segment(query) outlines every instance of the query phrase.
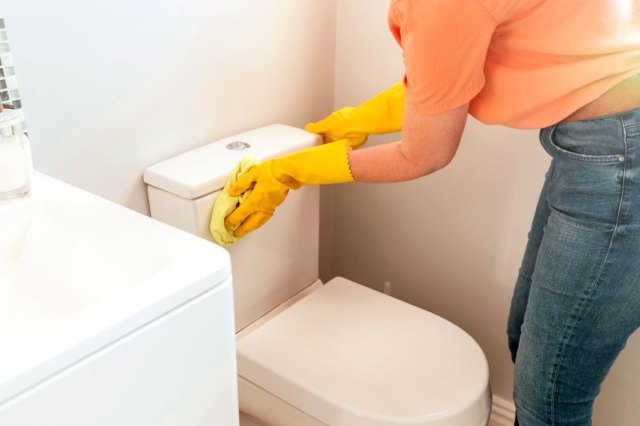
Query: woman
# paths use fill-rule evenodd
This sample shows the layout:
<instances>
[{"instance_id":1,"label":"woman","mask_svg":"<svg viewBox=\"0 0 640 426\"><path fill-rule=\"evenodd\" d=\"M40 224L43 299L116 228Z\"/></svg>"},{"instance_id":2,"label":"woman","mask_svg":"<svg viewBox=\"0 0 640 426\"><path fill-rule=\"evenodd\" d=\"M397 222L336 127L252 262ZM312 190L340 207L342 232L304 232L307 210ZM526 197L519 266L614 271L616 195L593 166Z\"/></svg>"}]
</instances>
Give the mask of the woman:
<instances>
[{"instance_id":1,"label":"woman","mask_svg":"<svg viewBox=\"0 0 640 426\"><path fill-rule=\"evenodd\" d=\"M348 182L390 182L414 179L444 168L455 156L468 113L484 122L525 129L539 128L542 145L553 158L538 204L512 302L508 326L509 347L515 364L514 397L519 425L590 425L593 403L605 376L630 335L640 326L640 130L640 0L392 0L389 15L390 30L404 51L405 81L356 108L346 108L307 128L321 134L331 143L263 163L250 169L230 192L237 195L252 187L251 197L227 217L226 224L240 237L264 224L289 191L302 185ZM402 128L402 141L358 150L368 134L394 131Z\"/></svg>"}]
</instances>

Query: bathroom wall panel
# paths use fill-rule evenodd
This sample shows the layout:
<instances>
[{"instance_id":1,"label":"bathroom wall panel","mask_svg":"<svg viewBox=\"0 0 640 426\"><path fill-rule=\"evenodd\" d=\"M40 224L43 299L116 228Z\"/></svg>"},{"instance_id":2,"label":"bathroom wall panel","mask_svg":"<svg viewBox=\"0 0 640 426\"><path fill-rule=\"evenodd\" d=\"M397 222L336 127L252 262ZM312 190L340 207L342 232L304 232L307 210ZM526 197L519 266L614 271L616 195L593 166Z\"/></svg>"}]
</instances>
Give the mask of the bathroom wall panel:
<instances>
[{"instance_id":1,"label":"bathroom wall panel","mask_svg":"<svg viewBox=\"0 0 640 426\"><path fill-rule=\"evenodd\" d=\"M326 275L341 275L382 291L386 281L390 282L392 295L429 310L459 325L472 335L482 347L490 364L492 385L494 394L510 401L512 390L512 367L506 341L506 322L511 297L533 212L550 158L539 145L537 131L520 131L498 126L486 126L470 118L457 157L447 168L431 176L410 182L394 184L353 184L337 186L331 189L332 233L331 249L323 252L331 254L331 269ZM389 0L343 0L338 2L336 59L335 108L357 104L399 80L403 70L401 52L388 32L386 17ZM594 426L630 426L640 424L640 407L635 402L640 399L640 365L636 361L640 355L640 335L635 334L612 370L596 403L594 418ZM399 134L371 138L370 144L398 140Z\"/></svg>"},{"instance_id":2,"label":"bathroom wall panel","mask_svg":"<svg viewBox=\"0 0 640 426\"><path fill-rule=\"evenodd\" d=\"M184 0L136 1L61 0L53 2L45 0L0 0L0 15L5 17L33 148L36 169L147 214L146 194L140 174L145 167L221 137L276 122L300 126L329 110L332 106L335 38L335 0L246 0L241 2Z\"/></svg>"}]
</instances>

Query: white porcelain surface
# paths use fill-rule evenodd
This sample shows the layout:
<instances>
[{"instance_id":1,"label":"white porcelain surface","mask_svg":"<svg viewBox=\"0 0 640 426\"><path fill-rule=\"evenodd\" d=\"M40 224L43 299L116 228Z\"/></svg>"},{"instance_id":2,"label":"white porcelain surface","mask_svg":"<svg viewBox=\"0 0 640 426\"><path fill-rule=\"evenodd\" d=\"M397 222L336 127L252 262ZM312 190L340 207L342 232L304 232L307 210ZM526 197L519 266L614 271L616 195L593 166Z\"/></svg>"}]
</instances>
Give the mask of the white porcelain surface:
<instances>
[{"instance_id":1,"label":"white porcelain surface","mask_svg":"<svg viewBox=\"0 0 640 426\"><path fill-rule=\"evenodd\" d=\"M232 259L236 320L236 328L240 330L264 315L318 279L319 233L319 186L307 186L290 193L273 218L257 232L252 233L227 249ZM276 124L222 139L153 166L145 170L145 180L148 184L148 193L152 217L211 241L209 226L212 205L218 191L225 182L230 172L245 155L252 155L262 160L293 151L310 147L319 142L318 136L293 127ZM227 144L234 141L242 141L250 144L251 148L245 151L230 151L225 148ZM191 194L203 194L198 198L190 200Z\"/></svg>"},{"instance_id":2,"label":"white porcelain surface","mask_svg":"<svg viewBox=\"0 0 640 426\"><path fill-rule=\"evenodd\" d=\"M240 415L240 426L268 426L263 423L250 416L247 415L241 412Z\"/></svg>"},{"instance_id":3,"label":"white porcelain surface","mask_svg":"<svg viewBox=\"0 0 640 426\"><path fill-rule=\"evenodd\" d=\"M0 404L64 368L193 298L220 285L230 274L229 257L225 251L214 245L93 195L40 174L36 174L32 193L28 199L0 206Z\"/></svg>"},{"instance_id":4,"label":"white porcelain surface","mask_svg":"<svg viewBox=\"0 0 640 426\"><path fill-rule=\"evenodd\" d=\"M334 426L376 426L406 424L431 426L476 425L486 424L491 406L487 361L477 343L462 330L440 317L342 278L335 278L239 340L237 345L238 357L238 374L325 423Z\"/></svg>"},{"instance_id":5,"label":"white porcelain surface","mask_svg":"<svg viewBox=\"0 0 640 426\"><path fill-rule=\"evenodd\" d=\"M144 181L148 184L187 199L194 199L211 193L223 187L231 170L246 156L250 155L260 161L284 155L297 150L312 146L321 142L319 136L294 127L277 124L267 126L224 138L186 152L145 169L144 174ZM247 148L239 150L226 148L230 144L241 145Z\"/></svg>"},{"instance_id":6,"label":"white porcelain surface","mask_svg":"<svg viewBox=\"0 0 640 426\"><path fill-rule=\"evenodd\" d=\"M301 424L268 416L285 406L294 407L306 416L332 426L386 426L402 424L433 426L486 425L491 403L486 359L476 342L462 330L442 318L338 277L259 325L248 327L238 339L238 372L242 378L279 400L273 404L252 405L242 400L240 406L253 416L274 424ZM306 187L291 193L271 221L230 248L233 267L235 300L238 330L252 323L313 282L318 276L317 264L319 208L317 187ZM312 141L306 132L281 125L275 125L227 138L153 166L145 171L152 217L208 239L208 209L233 166L251 151L230 154L223 149L227 142L238 140L251 143L259 160L268 159L289 150L302 149Z\"/></svg>"}]
</instances>

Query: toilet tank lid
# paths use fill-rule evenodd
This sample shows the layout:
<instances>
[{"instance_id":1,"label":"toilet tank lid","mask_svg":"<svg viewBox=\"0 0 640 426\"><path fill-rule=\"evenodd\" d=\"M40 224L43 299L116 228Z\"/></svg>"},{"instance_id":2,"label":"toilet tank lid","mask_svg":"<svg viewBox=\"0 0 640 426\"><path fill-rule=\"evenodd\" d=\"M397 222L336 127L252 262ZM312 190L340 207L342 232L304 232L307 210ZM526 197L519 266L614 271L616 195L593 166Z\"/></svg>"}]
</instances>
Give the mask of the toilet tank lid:
<instances>
[{"instance_id":1,"label":"toilet tank lid","mask_svg":"<svg viewBox=\"0 0 640 426\"><path fill-rule=\"evenodd\" d=\"M274 124L260 128L224 138L184 153L147 168L144 172L144 181L148 184L187 199L193 200L221 189L224 185L231 171L244 157L251 155L259 161L267 160L318 144L322 141L319 136L294 127L281 124Z\"/></svg>"}]
</instances>

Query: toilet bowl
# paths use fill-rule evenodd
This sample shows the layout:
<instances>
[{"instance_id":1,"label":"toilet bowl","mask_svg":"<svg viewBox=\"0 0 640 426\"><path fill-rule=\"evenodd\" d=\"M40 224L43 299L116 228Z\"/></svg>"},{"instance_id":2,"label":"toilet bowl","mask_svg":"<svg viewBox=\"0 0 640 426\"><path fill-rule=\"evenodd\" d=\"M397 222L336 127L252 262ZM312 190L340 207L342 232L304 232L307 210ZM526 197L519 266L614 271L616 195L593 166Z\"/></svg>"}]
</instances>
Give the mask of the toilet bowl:
<instances>
[{"instance_id":1,"label":"toilet bowl","mask_svg":"<svg viewBox=\"0 0 640 426\"><path fill-rule=\"evenodd\" d=\"M237 338L237 363L241 411L274 426L371 426L404 425L442 426L478 426L487 424L492 404L487 361L480 347L467 333L441 317L339 276L322 285L318 278L319 192L317 187L306 187L291 193L270 222L229 249L232 261ZM311 146L320 142L318 136L285 125L271 125L209 144L148 168L145 173L152 217L207 239L211 205L231 169L246 155L252 155L261 161ZM237 146L250 147L243 151L234 150Z\"/></svg>"}]
</instances>

